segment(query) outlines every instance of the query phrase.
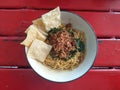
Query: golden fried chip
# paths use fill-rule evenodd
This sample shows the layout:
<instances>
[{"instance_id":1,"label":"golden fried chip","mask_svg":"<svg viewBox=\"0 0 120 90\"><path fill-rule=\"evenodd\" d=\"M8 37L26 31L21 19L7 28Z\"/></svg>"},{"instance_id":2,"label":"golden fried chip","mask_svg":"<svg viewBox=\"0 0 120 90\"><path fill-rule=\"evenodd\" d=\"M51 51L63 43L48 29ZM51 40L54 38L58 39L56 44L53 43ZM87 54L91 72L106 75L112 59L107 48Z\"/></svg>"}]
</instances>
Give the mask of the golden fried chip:
<instances>
[{"instance_id":1,"label":"golden fried chip","mask_svg":"<svg viewBox=\"0 0 120 90\"><path fill-rule=\"evenodd\" d=\"M58 7L54 9L43 15L42 16L42 20L44 24L47 31L48 31L52 28L55 28L56 26L56 28L60 26L61 24L60 10L60 8Z\"/></svg>"},{"instance_id":2,"label":"golden fried chip","mask_svg":"<svg viewBox=\"0 0 120 90\"><path fill-rule=\"evenodd\" d=\"M41 18L36 18L38 19L33 20L32 23L37 26L38 30L43 34L47 36L48 34L47 35L45 27L44 23L43 23Z\"/></svg>"},{"instance_id":3,"label":"golden fried chip","mask_svg":"<svg viewBox=\"0 0 120 90\"><path fill-rule=\"evenodd\" d=\"M40 32L39 32L37 27L34 25L30 25L27 30L26 33L27 31L27 37L26 38L21 44L26 46L29 47L33 41L34 39L38 39L44 41L45 41L46 37L47 36L45 36Z\"/></svg>"},{"instance_id":4,"label":"golden fried chip","mask_svg":"<svg viewBox=\"0 0 120 90\"><path fill-rule=\"evenodd\" d=\"M42 41L37 39L35 39L28 50L28 51L27 55L32 58L37 60L41 62L45 62L44 61L49 53L52 47L53 46L49 45Z\"/></svg>"}]
</instances>

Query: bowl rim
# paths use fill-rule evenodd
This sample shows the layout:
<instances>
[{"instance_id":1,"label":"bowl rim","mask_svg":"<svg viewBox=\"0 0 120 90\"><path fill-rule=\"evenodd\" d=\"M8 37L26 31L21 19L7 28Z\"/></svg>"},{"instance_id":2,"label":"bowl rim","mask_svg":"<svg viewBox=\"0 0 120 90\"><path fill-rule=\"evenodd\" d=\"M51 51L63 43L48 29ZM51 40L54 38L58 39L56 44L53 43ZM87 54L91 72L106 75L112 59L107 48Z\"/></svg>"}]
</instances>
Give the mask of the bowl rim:
<instances>
[{"instance_id":1,"label":"bowl rim","mask_svg":"<svg viewBox=\"0 0 120 90\"><path fill-rule=\"evenodd\" d=\"M63 12L68 13L70 13L77 16L78 17L80 17L84 22L85 20L86 24L92 29L90 29L94 35L95 39L96 39L95 44L96 42L96 50L94 58L91 65L88 69L88 70L85 71L85 73L78 77L74 79L65 81L59 81L55 80L57 81L49 79L48 79L41 75L35 70L34 69L30 63L28 59L27 55L26 55L25 56L27 60L28 63L34 72L38 74L37 75L47 80L48 81L56 83L64 83L71 82L83 77L85 75L86 75L87 72L90 71L90 70L92 67L94 63L98 53L98 44L97 35L96 35L94 30L90 23L80 15L79 15L76 13L69 11L61 10L61 14L62 12L65 13ZM26 54L26 50L27 47L25 47L24 51L25 49L25 54Z\"/></svg>"}]
</instances>

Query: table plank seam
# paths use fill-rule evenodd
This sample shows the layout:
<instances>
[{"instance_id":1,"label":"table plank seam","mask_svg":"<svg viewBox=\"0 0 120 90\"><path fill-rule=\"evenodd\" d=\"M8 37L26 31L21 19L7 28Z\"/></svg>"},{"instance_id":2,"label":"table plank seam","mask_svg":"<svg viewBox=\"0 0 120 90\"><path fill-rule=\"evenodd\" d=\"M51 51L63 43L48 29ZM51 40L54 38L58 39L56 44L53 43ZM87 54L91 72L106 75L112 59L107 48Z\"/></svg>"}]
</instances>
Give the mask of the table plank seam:
<instances>
[{"instance_id":1,"label":"table plank seam","mask_svg":"<svg viewBox=\"0 0 120 90\"><path fill-rule=\"evenodd\" d=\"M32 69L32 67L28 66L0 66L0 69ZM106 66L93 66L90 68L94 70L101 69L110 69L108 70L116 69L120 69L120 66L110 66L112 67L108 66L110 67Z\"/></svg>"},{"instance_id":2,"label":"table plank seam","mask_svg":"<svg viewBox=\"0 0 120 90\"><path fill-rule=\"evenodd\" d=\"M108 12L112 13L117 12L119 13L120 11L118 10L111 10L113 9L105 10L93 10L85 9L87 10L83 9L62 9L60 10L67 11L74 11L87 12L104 12L102 13L107 12ZM0 10L7 10L7 11L11 10L15 11L16 10L32 10L36 11L43 10L48 11L54 8L30 8L24 7L22 8L0 8Z\"/></svg>"}]
</instances>

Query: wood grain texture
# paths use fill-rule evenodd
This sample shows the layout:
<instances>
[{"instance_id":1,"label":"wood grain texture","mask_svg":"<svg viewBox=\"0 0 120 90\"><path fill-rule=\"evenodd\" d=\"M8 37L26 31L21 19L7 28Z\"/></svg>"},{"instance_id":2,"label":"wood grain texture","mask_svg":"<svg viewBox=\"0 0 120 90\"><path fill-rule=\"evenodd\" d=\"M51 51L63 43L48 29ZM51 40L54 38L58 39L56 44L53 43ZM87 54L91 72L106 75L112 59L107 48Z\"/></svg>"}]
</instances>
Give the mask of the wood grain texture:
<instances>
[{"instance_id":1,"label":"wood grain texture","mask_svg":"<svg viewBox=\"0 0 120 90\"><path fill-rule=\"evenodd\" d=\"M21 36L25 35L24 32L28 26L33 22L31 21L39 17L43 14L49 10L0 10L0 35L15 36ZM120 20L120 13L102 12L82 12L76 11L72 11L70 12L74 12L83 17L85 20L89 22L94 29L95 32L98 37L120 37L120 29L119 31L120 25L119 26Z\"/></svg>"},{"instance_id":2,"label":"wood grain texture","mask_svg":"<svg viewBox=\"0 0 120 90\"><path fill-rule=\"evenodd\" d=\"M0 3L0 8L4 9L3 8L7 9L10 8L8 9L13 8L22 8L26 6L26 0L1 0Z\"/></svg>"},{"instance_id":3,"label":"wood grain texture","mask_svg":"<svg viewBox=\"0 0 120 90\"><path fill-rule=\"evenodd\" d=\"M63 9L68 10L95 10L100 11L98 10L107 11L111 11L111 10L115 11L119 11L120 9L120 1L118 0L113 0L115 1L111 0L102 0L98 1L94 0L85 0L87 1L79 0L74 1L72 0L66 0L63 2L62 0L52 1L51 3L51 0L47 0L48 3L45 2L47 1L41 0L36 0L35 2L31 0L28 2L27 1L27 5L30 6L27 8L38 8L36 9L44 8L44 7L48 9L51 8L56 8L54 7L59 6Z\"/></svg>"},{"instance_id":4,"label":"wood grain texture","mask_svg":"<svg viewBox=\"0 0 120 90\"><path fill-rule=\"evenodd\" d=\"M41 77L38 76L33 70L29 69L0 69L0 90L39 90L37 89L44 90L76 90L108 90L119 90L120 88L120 84L119 86L120 80L120 70L116 69L96 69L92 69L85 75L83 77L71 82L65 83L56 83L49 81L46 80Z\"/></svg>"},{"instance_id":5,"label":"wood grain texture","mask_svg":"<svg viewBox=\"0 0 120 90\"><path fill-rule=\"evenodd\" d=\"M30 11L32 13L29 13L29 11L30 10L0 10L0 35L10 35L8 36L14 35L21 36L19 35L24 35L24 32L28 26L33 22L31 21L37 18L42 14L43 14L44 11L40 11L36 12L33 10Z\"/></svg>"},{"instance_id":6,"label":"wood grain texture","mask_svg":"<svg viewBox=\"0 0 120 90\"><path fill-rule=\"evenodd\" d=\"M49 9L54 8L58 6L60 6L62 9L67 10L90 10L105 11L120 11L120 1L118 0L98 0L100 1L92 0L84 0L86 1L80 0L75 0L77 1L71 0L63 0L65 1L59 0L53 0L55 1L47 0L1 0L0 3L0 8L24 8L39 9Z\"/></svg>"},{"instance_id":7,"label":"wood grain texture","mask_svg":"<svg viewBox=\"0 0 120 90\"><path fill-rule=\"evenodd\" d=\"M15 66L29 66L28 61L27 63L27 59L25 55L24 46L20 45L20 42L26 37L0 37L0 51L1 49L0 56L0 65L3 66L3 65L12 66L12 65ZM96 59L94 65L95 66L120 66L120 40L116 39L118 40L111 39L109 40L110 39L106 40L102 39L103 40L99 40L98 47L98 53L96 57Z\"/></svg>"},{"instance_id":8,"label":"wood grain texture","mask_svg":"<svg viewBox=\"0 0 120 90\"><path fill-rule=\"evenodd\" d=\"M0 40L0 51L1 49L0 54L0 65L3 66L7 66L5 65L9 66L13 65L14 66L18 66L16 65L22 66L26 66L27 65L28 67L28 63L25 55L24 47L21 45L20 44L20 43L23 39L23 37L13 37L9 39L8 38L10 37L2 37Z\"/></svg>"},{"instance_id":9,"label":"wood grain texture","mask_svg":"<svg viewBox=\"0 0 120 90\"><path fill-rule=\"evenodd\" d=\"M119 63L120 57L120 39L105 39L107 40L102 39L100 40L99 38L98 44L99 42L98 49L98 54L96 58L96 60L94 64L94 66L120 66L120 61Z\"/></svg>"}]
</instances>

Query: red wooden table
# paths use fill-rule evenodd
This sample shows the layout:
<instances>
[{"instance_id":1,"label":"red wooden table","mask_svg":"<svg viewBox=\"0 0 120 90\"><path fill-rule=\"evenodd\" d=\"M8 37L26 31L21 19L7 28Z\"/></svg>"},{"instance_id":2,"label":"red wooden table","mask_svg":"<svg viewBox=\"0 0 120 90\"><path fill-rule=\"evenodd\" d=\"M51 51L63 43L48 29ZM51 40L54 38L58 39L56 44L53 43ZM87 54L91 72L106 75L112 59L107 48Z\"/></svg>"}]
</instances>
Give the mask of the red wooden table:
<instances>
[{"instance_id":1,"label":"red wooden table","mask_svg":"<svg viewBox=\"0 0 120 90\"><path fill-rule=\"evenodd\" d=\"M0 90L120 90L120 0L0 0ZM71 82L65 83L56 83L48 81L37 75L32 69L28 63L25 54L24 50L24 46L20 45L19 43L24 39L26 35L24 33L25 29L30 25L32 20L39 17L44 13L58 6L59 6L63 10L67 10L73 12L74 12L80 15L90 23L93 27L98 39L98 53L97 57L93 66L87 74L83 76L83 77Z\"/></svg>"}]
</instances>

